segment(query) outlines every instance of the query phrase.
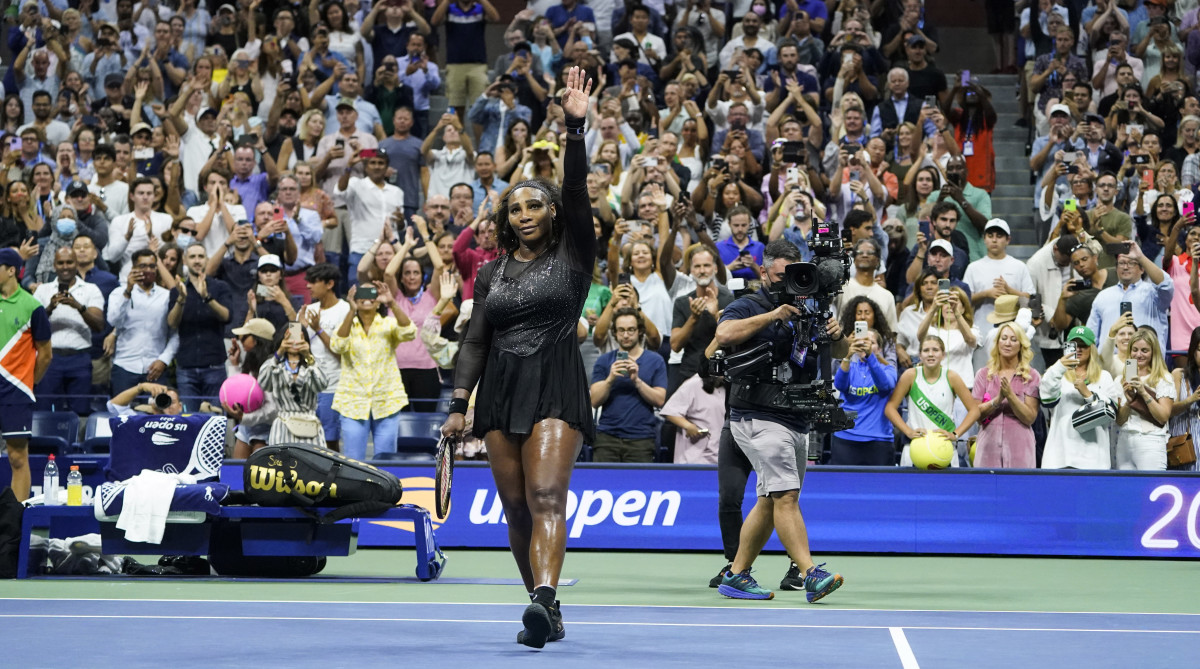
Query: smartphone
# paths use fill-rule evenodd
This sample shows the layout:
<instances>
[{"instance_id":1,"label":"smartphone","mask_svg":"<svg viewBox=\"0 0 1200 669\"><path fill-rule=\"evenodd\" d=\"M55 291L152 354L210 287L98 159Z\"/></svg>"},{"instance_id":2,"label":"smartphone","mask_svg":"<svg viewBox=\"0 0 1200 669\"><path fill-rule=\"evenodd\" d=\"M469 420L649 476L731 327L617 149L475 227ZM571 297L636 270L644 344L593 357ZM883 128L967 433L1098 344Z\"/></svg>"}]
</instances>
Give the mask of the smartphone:
<instances>
[{"instance_id":1,"label":"smartphone","mask_svg":"<svg viewBox=\"0 0 1200 669\"><path fill-rule=\"evenodd\" d=\"M1105 244L1104 247L1105 253L1112 256L1123 255L1128 255L1131 249L1132 242L1117 242L1119 243Z\"/></svg>"},{"instance_id":2,"label":"smartphone","mask_svg":"<svg viewBox=\"0 0 1200 669\"><path fill-rule=\"evenodd\" d=\"M378 294L377 290L374 286L366 285L359 285L356 290L355 299L360 300L366 299L370 300L374 300L378 298Z\"/></svg>"},{"instance_id":3,"label":"smartphone","mask_svg":"<svg viewBox=\"0 0 1200 669\"><path fill-rule=\"evenodd\" d=\"M936 95L926 95L924 101L924 106L931 108L938 108L938 100Z\"/></svg>"},{"instance_id":4,"label":"smartphone","mask_svg":"<svg viewBox=\"0 0 1200 669\"><path fill-rule=\"evenodd\" d=\"M1181 203L1181 212L1184 217L1193 216L1195 212L1195 203L1191 201Z\"/></svg>"},{"instance_id":5,"label":"smartphone","mask_svg":"<svg viewBox=\"0 0 1200 669\"><path fill-rule=\"evenodd\" d=\"M1132 302L1120 302L1120 315L1128 314L1132 314Z\"/></svg>"},{"instance_id":6,"label":"smartphone","mask_svg":"<svg viewBox=\"0 0 1200 669\"><path fill-rule=\"evenodd\" d=\"M951 288L951 279L938 279L938 293L949 293Z\"/></svg>"},{"instance_id":7,"label":"smartphone","mask_svg":"<svg viewBox=\"0 0 1200 669\"><path fill-rule=\"evenodd\" d=\"M376 157L378 153L376 149L364 149L360 151L360 156L365 160L371 158Z\"/></svg>"},{"instance_id":8,"label":"smartphone","mask_svg":"<svg viewBox=\"0 0 1200 669\"><path fill-rule=\"evenodd\" d=\"M630 284L630 274L623 272L618 274L617 283L619 285Z\"/></svg>"},{"instance_id":9,"label":"smartphone","mask_svg":"<svg viewBox=\"0 0 1200 669\"><path fill-rule=\"evenodd\" d=\"M1145 165L1149 164L1150 160L1150 156L1142 154L1144 155L1136 155L1132 156L1131 163L1134 165Z\"/></svg>"},{"instance_id":10,"label":"smartphone","mask_svg":"<svg viewBox=\"0 0 1200 669\"><path fill-rule=\"evenodd\" d=\"M1063 203L1064 211L1077 211L1077 200L1073 198L1065 199Z\"/></svg>"},{"instance_id":11,"label":"smartphone","mask_svg":"<svg viewBox=\"0 0 1200 669\"><path fill-rule=\"evenodd\" d=\"M1077 355L1077 343L1073 341L1064 344L1063 349L1063 357L1068 357L1075 358Z\"/></svg>"},{"instance_id":12,"label":"smartphone","mask_svg":"<svg viewBox=\"0 0 1200 669\"><path fill-rule=\"evenodd\" d=\"M285 221L285 216L282 207L277 205L274 208L272 219L274 221Z\"/></svg>"},{"instance_id":13,"label":"smartphone","mask_svg":"<svg viewBox=\"0 0 1200 669\"><path fill-rule=\"evenodd\" d=\"M1073 163L1077 158L1077 152L1073 151L1064 151L1063 154L1062 162L1066 164Z\"/></svg>"},{"instance_id":14,"label":"smartphone","mask_svg":"<svg viewBox=\"0 0 1200 669\"><path fill-rule=\"evenodd\" d=\"M1076 292L1092 288L1093 284L1091 280L1081 279L1070 282L1071 288Z\"/></svg>"},{"instance_id":15,"label":"smartphone","mask_svg":"<svg viewBox=\"0 0 1200 669\"><path fill-rule=\"evenodd\" d=\"M301 323L297 322L288 322L288 332L287 336L289 340L297 342L303 341L303 332Z\"/></svg>"},{"instance_id":16,"label":"smartphone","mask_svg":"<svg viewBox=\"0 0 1200 669\"><path fill-rule=\"evenodd\" d=\"M800 171L797 167L788 167L786 171L786 179L790 182L799 180Z\"/></svg>"},{"instance_id":17,"label":"smartphone","mask_svg":"<svg viewBox=\"0 0 1200 669\"><path fill-rule=\"evenodd\" d=\"M345 140L343 138L339 138L335 141L335 145L339 148L344 148L345 144Z\"/></svg>"},{"instance_id":18,"label":"smartphone","mask_svg":"<svg viewBox=\"0 0 1200 669\"><path fill-rule=\"evenodd\" d=\"M447 113L452 114L456 114L456 112L455 107L452 106L447 108Z\"/></svg>"},{"instance_id":19,"label":"smartphone","mask_svg":"<svg viewBox=\"0 0 1200 669\"><path fill-rule=\"evenodd\" d=\"M725 70L721 73L726 75L729 79L733 80L737 78L739 74L739 70Z\"/></svg>"},{"instance_id":20,"label":"smartphone","mask_svg":"<svg viewBox=\"0 0 1200 669\"><path fill-rule=\"evenodd\" d=\"M970 83L971 74L969 70L964 70L961 75L960 84L961 86L965 87Z\"/></svg>"},{"instance_id":21,"label":"smartphone","mask_svg":"<svg viewBox=\"0 0 1200 669\"><path fill-rule=\"evenodd\" d=\"M848 51L843 56L842 60L843 64L851 64L853 61L853 53Z\"/></svg>"},{"instance_id":22,"label":"smartphone","mask_svg":"<svg viewBox=\"0 0 1200 669\"><path fill-rule=\"evenodd\" d=\"M617 351L616 360L619 361L627 361L629 357L628 352L623 350ZM628 376L629 372L627 370L619 373L624 376Z\"/></svg>"},{"instance_id":23,"label":"smartphone","mask_svg":"<svg viewBox=\"0 0 1200 669\"><path fill-rule=\"evenodd\" d=\"M269 299L270 295L270 287L260 284L256 288L256 296L261 299Z\"/></svg>"},{"instance_id":24,"label":"smartphone","mask_svg":"<svg viewBox=\"0 0 1200 669\"><path fill-rule=\"evenodd\" d=\"M1142 181L1144 185L1146 190L1154 190L1154 173L1148 169L1143 172L1142 177Z\"/></svg>"},{"instance_id":25,"label":"smartphone","mask_svg":"<svg viewBox=\"0 0 1200 669\"><path fill-rule=\"evenodd\" d=\"M9 150L20 150L22 145L22 139L17 135L9 135L8 142Z\"/></svg>"},{"instance_id":26,"label":"smartphone","mask_svg":"<svg viewBox=\"0 0 1200 669\"><path fill-rule=\"evenodd\" d=\"M1132 382L1138 378L1137 367L1137 361L1130 359L1125 361L1125 370L1124 377L1126 382Z\"/></svg>"},{"instance_id":27,"label":"smartphone","mask_svg":"<svg viewBox=\"0 0 1200 669\"><path fill-rule=\"evenodd\" d=\"M854 337L859 338L866 334L868 329L868 325L866 321L856 320L854 326Z\"/></svg>"},{"instance_id":28,"label":"smartphone","mask_svg":"<svg viewBox=\"0 0 1200 669\"><path fill-rule=\"evenodd\" d=\"M710 431L706 428L699 428L698 430L698 434L702 436L706 436L707 437L710 433Z\"/></svg>"},{"instance_id":29,"label":"smartphone","mask_svg":"<svg viewBox=\"0 0 1200 669\"><path fill-rule=\"evenodd\" d=\"M739 257L744 257L751 256L751 252L745 249L744 249L740 251L739 252Z\"/></svg>"},{"instance_id":30,"label":"smartphone","mask_svg":"<svg viewBox=\"0 0 1200 669\"><path fill-rule=\"evenodd\" d=\"M926 220L921 220L923 221L919 221L918 228L919 232L924 235L927 244L931 241L930 221Z\"/></svg>"},{"instance_id":31,"label":"smartphone","mask_svg":"<svg viewBox=\"0 0 1200 669\"><path fill-rule=\"evenodd\" d=\"M284 75L289 76L293 74L293 64L291 60L287 59L283 59L281 63L281 70Z\"/></svg>"}]
</instances>

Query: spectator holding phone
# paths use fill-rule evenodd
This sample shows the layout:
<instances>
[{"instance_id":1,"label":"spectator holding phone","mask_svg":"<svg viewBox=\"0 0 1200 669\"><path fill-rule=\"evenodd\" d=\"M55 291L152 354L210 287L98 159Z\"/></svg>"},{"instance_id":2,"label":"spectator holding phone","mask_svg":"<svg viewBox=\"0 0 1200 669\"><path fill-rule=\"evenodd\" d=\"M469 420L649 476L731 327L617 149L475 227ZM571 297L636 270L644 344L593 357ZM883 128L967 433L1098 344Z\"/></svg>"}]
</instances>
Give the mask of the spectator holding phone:
<instances>
[{"instance_id":1,"label":"spectator holding phone","mask_svg":"<svg viewBox=\"0 0 1200 669\"><path fill-rule=\"evenodd\" d=\"M613 321L618 349L601 355L594 364L590 391L592 408L603 408L596 430L593 460L597 462L653 462L655 455L654 437L659 425L653 411L663 405L666 398L667 373L665 361L655 352L646 350L642 344L646 329L642 313L630 308L616 310Z\"/></svg>"},{"instance_id":2,"label":"spectator holding phone","mask_svg":"<svg viewBox=\"0 0 1200 669\"><path fill-rule=\"evenodd\" d=\"M884 408L896 384L897 376L896 367L884 357L880 333L861 320L855 322L854 334L849 339L849 352L836 368L833 386L842 394L845 410L858 412L854 427L833 434L830 465L891 466L895 461L892 426L886 421Z\"/></svg>"},{"instance_id":3,"label":"spectator holding phone","mask_svg":"<svg viewBox=\"0 0 1200 669\"><path fill-rule=\"evenodd\" d=\"M945 345L940 336L926 335L920 343L919 364L904 372L899 378L884 409L884 413L895 429L902 431L909 440L936 432L951 440L961 439L979 418L978 405L970 390L966 380L947 366ZM912 466L909 444L905 444L901 454L900 466ZM902 418L899 412L900 404L906 399L909 403L907 419ZM951 465L958 466L960 459L956 448Z\"/></svg>"},{"instance_id":4,"label":"spectator holding phone","mask_svg":"<svg viewBox=\"0 0 1200 669\"><path fill-rule=\"evenodd\" d=\"M1082 431L1075 429L1072 422L1073 414L1088 403L1098 400L1116 406L1121 402L1121 388L1105 368L1095 347L1096 336L1088 327L1076 326L1068 334L1063 356L1046 370L1039 389L1041 401L1051 412L1049 427L1041 464L1043 469L1058 469L1062 468L1111 470L1110 448L1110 429L1107 424Z\"/></svg>"},{"instance_id":5,"label":"spectator holding phone","mask_svg":"<svg viewBox=\"0 0 1200 669\"><path fill-rule=\"evenodd\" d=\"M1120 427L1117 438L1116 453L1118 470L1166 470L1166 456L1167 428L1175 398L1175 386L1166 365L1158 338L1152 330L1140 327L1133 336L1130 347L1131 358L1126 361L1123 385L1124 400L1117 412L1117 423Z\"/></svg>"},{"instance_id":6,"label":"spectator holding phone","mask_svg":"<svg viewBox=\"0 0 1200 669\"><path fill-rule=\"evenodd\" d=\"M1131 244L1126 254L1119 255L1116 268L1118 284L1100 291L1093 303L1087 326L1095 333L1100 333L1101 349L1108 337L1108 330L1122 314L1128 311L1132 313L1134 324L1152 327L1160 340L1166 340L1168 331L1167 313L1174 295L1174 284L1171 278L1145 256L1136 244Z\"/></svg>"},{"instance_id":7,"label":"spectator holding phone","mask_svg":"<svg viewBox=\"0 0 1200 669\"><path fill-rule=\"evenodd\" d=\"M1099 257L1091 246L1078 243L1073 235L1068 234L1058 239L1068 241L1059 247L1059 252L1065 253L1077 278L1063 284L1056 304L1050 318L1051 326L1060 332L1066 332L1079 325L1086 323L1091 315L1092 305L1101 290L1114 286L1117 282L1117 272L1115 268L1105 270L1098 267ZM1075 244L1068 249L1065 245L1073 240Z\"/></svg>"}]
</instances>

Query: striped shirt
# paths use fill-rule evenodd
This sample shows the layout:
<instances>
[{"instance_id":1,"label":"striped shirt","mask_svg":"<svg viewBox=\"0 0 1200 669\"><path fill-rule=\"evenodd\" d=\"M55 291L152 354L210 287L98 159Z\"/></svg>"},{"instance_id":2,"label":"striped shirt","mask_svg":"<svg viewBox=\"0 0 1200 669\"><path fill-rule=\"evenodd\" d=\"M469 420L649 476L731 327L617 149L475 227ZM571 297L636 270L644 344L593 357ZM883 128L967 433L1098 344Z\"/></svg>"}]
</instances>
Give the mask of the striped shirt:
<instances>
[{"instance_id":1,"label":"striped shirt","mask_svg":"<svg viewBox=\"0 0 1200 669\"><path fill-rule=\"evenodd\" d=\"M34 400L34 376L37 357L35 343L48 341L51 337L51 326L45 309L38 300L19 286L16 291L7 298L0 296L0 341L4 341L0 353L0 404L31 404Z\"/></svg>"}]
</instances>

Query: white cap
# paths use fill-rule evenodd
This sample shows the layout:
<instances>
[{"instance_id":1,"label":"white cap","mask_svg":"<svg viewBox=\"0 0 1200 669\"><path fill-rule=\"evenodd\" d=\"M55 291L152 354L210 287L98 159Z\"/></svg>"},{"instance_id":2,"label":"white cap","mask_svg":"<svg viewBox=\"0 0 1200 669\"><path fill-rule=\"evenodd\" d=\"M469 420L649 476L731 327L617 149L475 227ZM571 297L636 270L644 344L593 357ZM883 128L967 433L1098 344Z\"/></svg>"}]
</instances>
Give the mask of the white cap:
<instances>
[{"instance_id":1,"label":"white cap","mask_svg":"<svg viewBox=\"0 0 1200 669\"><path fill-rule=\"evenodd\" d=\"M952 257L955 255L952 245L947 240L941 239L932 241L929 246L929 251L936 249L940 249L948 255Z\"/></svg>"},{"instance_id":2,"label":"white cap","mask_svg":"<svg viewBox=\"0 0 1200 669\"><path fill-rule=\"evenodd\" d=\"M267 254L260 256L257 266L259 270L265 266L274 266L282 269L283 265L278 255L272 254Z\"/></svg>"},{"instance_id":3,"label":"white cap","mask_svg":"<svg viewBox=\"0 0 1200 669\"><path fill-rule=\"evenodd\" d=\"M1001 229L1005 234L1011 237L1011 231L1007 222L1002 219L994 218L986 222L984 230L985 234L989 230L993 228Z\"/></svg>"},{"instance_id":4,"label":"white cap","mask_svg":"<svg viewBox=\"0 0 1200 669\"><path fill-rule=\"evenodd\" d=\"M1053 116L1053 114L1060 112L1070 116L1071 112L1070 108L1067 105L1059 103L1061 104L1056 104L1050 107L1048 116Z\"/></svg>"}]
</instances>

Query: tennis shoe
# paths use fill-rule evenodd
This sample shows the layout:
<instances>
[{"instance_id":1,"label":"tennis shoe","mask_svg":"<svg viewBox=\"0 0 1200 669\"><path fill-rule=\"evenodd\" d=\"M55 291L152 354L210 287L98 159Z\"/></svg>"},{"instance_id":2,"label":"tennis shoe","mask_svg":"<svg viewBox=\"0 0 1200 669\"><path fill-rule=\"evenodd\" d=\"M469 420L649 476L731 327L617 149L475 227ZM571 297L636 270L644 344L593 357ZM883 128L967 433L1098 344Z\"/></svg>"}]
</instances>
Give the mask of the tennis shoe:
<instances>
[{"instance_id":1,"label":"tennis shoe","mask_svg":"<svg viewBox=\"0 0 1200 669\"><path fill-rule=\"evenodd\" d=\"M718 588L719 593L724 596L735 599L768 600L773 598L773 592L760 587L751 574L750 570L746 568L743 572L735 574L731 569L723 576L721 584Z\"/></svg>"},{"instance_id":2,"label":"tennis shoe","mask_svg":"<svg viewBox=\"0 0 1200 669\"><path fill-rule=\"evenodd\" d=\"M549 642L559 641L565 638L565 628L561 613L560 602L556 600L553 607L548 607L553 629L550 635L545 641ZM518 643L525 644L525 639L527 631L523 629L518 633L517 638Z\"/></svg>"},{"instance_id":3,"label":"tennis shoe","mask_svg":"<svg viewBox=\"0 0 1200 669\"><path fill-rule=\"evenodd\" d=\"M807 601L812 604L838 589L843 583L843 577L838 574L832 574L823 569L825 562L810 568L805 574L804 581Z\"/></svg>"},{"instance_id":4,"label":"tennis shoe","mask_svg":"<svg viewBox=\"0 0 1200 669\"><path fill-rule=\"evenodd\" d=\"M792 562L785 576L781 581L779 588L782 590L797 591L805 591L805 581L796 563Z\"/></svg>"},{"instance_id":5,"label":"tennis shoe","mask_svg":"<svg viewBox=\"0 0 1200 669\"><path fill-rule=\"evenodd\" d=\"M522 617L524 628L518 635L518 643L537 649L543 648L554 632L554 626L550 612L551 607L547 607L538 602L532 602L525 610Z\"/></svg>"},{"instance_id":6,"label":"tennis shoe","mask_svg":"<svg viewBox=\"0 0 1200 669\"><path fill-rule=\"evenodd\" d=\"M731 563L724 566L717 575L710 579L709 586L711 588L718 588L721 584L723 578L732 567Z\"/></svg>"}]
</instances>

